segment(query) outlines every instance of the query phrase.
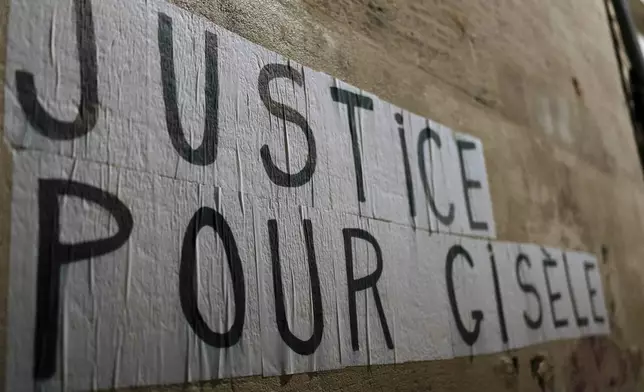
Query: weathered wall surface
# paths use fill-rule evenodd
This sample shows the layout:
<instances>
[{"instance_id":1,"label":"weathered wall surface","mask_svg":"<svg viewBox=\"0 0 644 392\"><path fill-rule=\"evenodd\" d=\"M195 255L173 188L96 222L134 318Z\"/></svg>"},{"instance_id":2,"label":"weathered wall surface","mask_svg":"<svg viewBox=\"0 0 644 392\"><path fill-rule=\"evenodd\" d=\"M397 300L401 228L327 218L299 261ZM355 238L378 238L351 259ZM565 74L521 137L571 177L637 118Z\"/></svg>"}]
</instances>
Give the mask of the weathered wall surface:
<instances>
[{"instance_id":1,"label":"weathered wall surface","mask_svg":"<svg viewBox=\"0 0 644 392\"><path fill-rule=\"evenodd\" d=\"M644 184L621 88L602 0L581 2L573 0L431 1L346 0L330 2L314 0L238 0L177 0L173 3L199 14L240 35L303 64L332 75L371 92L395 104L483 139L494 208L498 239L582 250L600 255L612 333L609 339L558 342L500 355L382 367L356 368L319 374L227 380L191 386L187 389L255 391L274 390L410 390L528 390L638 390L644 385L639 378L644 340L644 265L640 264L644 256ZM0 167L0 258L3 277L8 264L11 160L3 146ZM166 386L144 390L185 390L184 386Z\"/></svg>"},{"instance_id":2,"label":"weathered wall surface","mask_svg":"<svg viewBox=\"0 0 644 392\"><path fill-rule=\"evenodd\" d=\"M644 24L644 3L638 0L630 0L630 6L633 16L633 18L636 24L638 29L641 31Z\"/></svg>"}]
</instances>

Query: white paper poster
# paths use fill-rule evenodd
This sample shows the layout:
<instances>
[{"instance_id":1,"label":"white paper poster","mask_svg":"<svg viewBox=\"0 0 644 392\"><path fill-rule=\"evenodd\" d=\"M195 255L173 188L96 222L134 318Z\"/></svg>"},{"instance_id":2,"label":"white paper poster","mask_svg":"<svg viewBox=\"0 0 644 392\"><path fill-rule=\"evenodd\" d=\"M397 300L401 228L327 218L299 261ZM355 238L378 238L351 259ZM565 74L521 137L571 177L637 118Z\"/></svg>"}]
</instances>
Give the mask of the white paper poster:
<instances>
[{"instance_id":1,"label":"white paper poster","mask_svg":"<svg viewBox=\"0 0 644 392\"><path fill-rule=\"evenodd\" d=\"M12 149L14 161L7 373L7 391L77 391L260 375L279 375L371 364L390 364L492 353L552 340L609 333L598 263L594 255L497 241L483 148L479 140L399 108L336 79L297 64L165 2L154 0L11 0L5 88L5 136Z\"/></svg>"}]
</instances>

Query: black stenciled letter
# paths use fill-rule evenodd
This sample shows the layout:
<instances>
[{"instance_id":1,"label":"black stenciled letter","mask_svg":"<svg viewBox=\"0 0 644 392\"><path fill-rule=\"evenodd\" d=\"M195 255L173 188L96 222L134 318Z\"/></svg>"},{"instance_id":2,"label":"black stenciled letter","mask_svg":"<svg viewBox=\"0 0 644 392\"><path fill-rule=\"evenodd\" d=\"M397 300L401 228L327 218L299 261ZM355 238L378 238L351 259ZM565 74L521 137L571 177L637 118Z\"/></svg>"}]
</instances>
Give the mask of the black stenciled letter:
<instances>
[{"instance_id":1,"label":"black stenciled letter","mask_svg":"<svg viewBox=\"0 0 644 392\"><path fill-rule=\"evenodd\" d=\"M80 80L81 96L76 118L71 122L66 122L55 119L46 111L38 101L38 95L34 80L33 74L23 71L17 71L15 76L18 95L18 99L29 123L34 127L36 131L53 140L71 140L85 135L91 131L96 124L98 116L97 54L93 20L90 0L74 0L77 48L80 66Z\"/></svg>"},{"instance_id":2,"label":"black stenciled letter","mask_svg":"<svg viewBox=\"0 0 644 392\"><path fill-rule=\"evenodd\" d=\"M506 321L505 314L498 273L497 265L493 250L492 244L488 242L488 250L490 257L490 261L492 269L497 309L499 320L501 335L503 343L508 343L508 337Z\"/></svg>"},{"instance_id":3,"label":"black stenciled letter","mask_svg":"<svg viewBox=\"0 0 644 392\"><path fill-rule=\"evenodd\" d=\"M360 144L358 137L355 113L355 108L360 108L373 111L373 100L366 96L354 93L350 91L335 87L331 87L331 93L333 101L348 105L347 106L349 127L350 131L355 169L357 190L358 194L358 199L361 203L366 201L363 178L363 174L361 157Z\"/></svg>"},{"instance_id":4,"label":"black stenciled letter","mask_svg":"<svg viewBox=\"0 0 644 392\"><path fill-rule=\"evenodd\" d=\"M449 251L446 260L446 282L451 310L455 319L458 331L462 338L468 346L473 346L477 340L480 333L481 322L483 321L484 317L483 311L475 310L471 312L471 316L475 323L474 330L472 331L467 330L460 315L454 288L453 275L453 266L455 259L459 256L463 257L470 267L474 268L474 264L470 254L460 245L454 245Z\"/></svg>"},{"instance_id":5,"label":"black stenciled letter","mask_svg":"<svg viewBox=\"0 0 644 392\"><path fill-rule=\"evenodd\" d=\"M269 220L268 223L271 251L273 274L273 283L275 299L277 328L283 340L292 350L301 355L309 355L315 352L322 340L324 328L323 308L320 287L320 281L316 262L311 221L307 219L303 223L310 277L313 313L313 322L314 328L312 336L306 341L300 339L293 334L289 327L285 309L283 284L281 272L281 266L279 252L279 246L278 229L276 220Z\"/></svg>"},{"instance_id":6,"label":"black stenciled letter","mask_svg":"<svg viewBox=\"0 0 644 392\"><path fill-rule=\"evenodd\" d=\"M544 257L543 264L543 268L545 279L547 292L550 304L551 312L555 328L559 328L564 327L568 325L568 319L558 319L556 315L555 308L555 302L560 300L562 296L560 292L552 293L552 287L550 281L550 277L548 273L548 269L552 268L556 268L558 264L557 264L556 260L552 259L548 253L543 249Z\"/></svg>"},{"instance_id":7,"label":"black stenciled letter","mask_svg":"<svg viewBox=\"0 0 644 392\"><path fill-rule=\"evenodd\" d=\"M420 132L418 139L417 153L418 155L418 163L424 190L431 209L439 221L446 226L450 225L454 221L455 211L454 203L450 203L448 213L445 215L439 212L432 194L429 183L430 179L426 170L426 163L424 146L431 140L441 149L442 143L440 137L434 130L429 127L427 127ZM429 146L427 150L429 152Z\"/></svg>"},{"instance_id":8,"label":"black stenciled letter","mask_svg":"<svg viewBox=\"0 0 644 392\"><path fill-rule=\"evenodd\" d=\"M598 315L595 307L594 298L597 294L596 289L591 287L590 280L588 273L596 268L595 264L591 262L585 261L584 264L584 270L585 278L589 294L592 314L593 318L596 323L603 324L605 321L604 317Z\"/></svg>"},{"instance_id":9,"label":"black stenciled letter","mask_svg":"<svg viewBox=\"0 0 644 392\"><path fill-rule=\"evenodd\" d=\"M403 116L400 112L395 114L395 119L397 123L400 127L398 128L403 159L404 171L405 172L406 186L410 214L413 218L416 216L416 210L415 206L414 193L413 182L411 172L411 166L409 160L409 156L407 147L407 143L405 135L405 130L403 126L404 122Z\"/></svg>"},{"instance_id":10,"label":"black stenciled letter","mask_svg":"<svg viewBox=\"0 0 644 392\"><path fill-rule=\"evenodd\" d=\"M205 31L205 59L206 65L205 74L205 125L203 139L201 146L195 150L187 141L181 123L178 106L176 81L174 63L173 29L172 18L159 12L158 31L158 43L159 47L166 121L170 138L174 148L181 157L188 162L195 165L204 166L211 164L216 160L218 141L218 117L219 97L218 62L218 47L217 36L213 33Z\"/></svg>"},{"instance_id":11,"label":"black stenciled letter","mask_svg":"<svg viewBox=\"0 0 644 392\"><path fill-rule=\"evenodd\" d=\"M569 265L567 257L566 252L562 252L563 254L563 260L569 293L571 300L574 314L578 327L587 326L589 321L587 317L582 317L579 315L579 311L577 306L577 302L573 288L569 269Z\"/></svg>"},{"instance_id":12,"label":"black stenciled letter","mask_svg":"<svg viewBox=\"0 0 644 392\"><path fill-rule=\"evenodd\" d=\"M517 282L523 292L534 295L538 305L539 312L537 319L532 319L525 310L523 314L527 326L534 330L538 329L541 327L543 319L543 312L541 298L537 290L534 285L523 282L521 275L521 264L523 263L527 264L528 268L532 267L531 261L527 255L523 254L518 254L516 261L515 269Z\"/></svg>"},{"instance_id":13,"label":"black stenciled letter","mask_svg":"<svg viewBox=\"0 0 644 392\"><path fill-rule=\"evenodd\" d=\"M261 99L265 106L271 114L284 120L295 124L300 127L304 134L307 142L308 150L308 155L307 160L304 166L298 173L290 174L279 169L274 163L268 146L266 144L261 148L260 153L265 170L270 180L278 186L287 187L298 187L307 184L311 179L315 171L317 158L316 142L312 131L305 117L294 109L276 101L271 98L269 84L273 80L279 78L286 78L299 85L305 87L305 79L302 73L299 72L288 65L278 64L267 64L261 69L258 80L258 88ZM283 131L286 132L286 126Z\"/></svg>"},{"instance_id":14,"label":"black stenciled letter","mask_svg":"<svg viewBox=\"0 0 644 392\"><path fill-rule=\"evenodd\" d=\"M463 140L457 140L457 145L461 169L461 175L463 184L465 201L470 227L472 230L483 231L488 231L488 226L487 222L474 221L470 197L469 190L472 189L481 189L481 182L473 180L467 177L463 153L467 150L476 150L476 144L472 142Z\"/></svg>"},{"instance_id":15,"label":"black stenciled letter","mask_svg":"<svg viewBox=\"0 0 644 392\"><path fill-rule=\"evenodd\" d=\"M369 233L360 229L343 229L348 289L348 295L350 319L351 338L353 351L359 351L358 326L357 321L356 298L355 296L358 291L366 290L372 287L374 299L388 349L394 349L394 344L388 326L378 289L376 285L382 274L383 268L383 262L381 249L375 238ZM356 280L354 277L352 241L353 238L365 240L372 245L376 253L376 270L371 274Z\"/></svg>"},{"instance_id":16,"label":"black stenciled letter","mask_svg":"<svg viewBox=\"0 0 644 392\"><path fill-rule=\"evenodd\" d=\"M52 377L56 370L60 285L62 265L107 254L121 247L130 236L133 226L133 219L129 210L117 197L98 188L85 184L67 180L41 179L39 183L38 195L39 209L39 237L37 287L37 302L33 374L35 379L44 380ZM60 243L60 211L59 200L60 196L73 196L97 204L110 212L117 222L118 232L112 237L74 244Z\"/></svg>"},{"instance_id":17,"label":"black stenciled letter","mask_svg":"<svg viewBox=\"0 0 644 392\"><path fill-rule=\"evenodd\" d=\"M218 348L225 348L233 346L240 340L243 330L245 315L245 285L242 264L232 230L221 214L209 207L202 207L195 214L189 224L185 234L182 248L179 275L179 290L181 306L187 321L197 336L209 345ZM219 333L211 330L202 316L198 308L198 290L196 250L197 238L201 229L209 225L220 238L223 244L231 276L235 306L235 314L233 324L227 332Z\"/></svg>"}]
</instances>

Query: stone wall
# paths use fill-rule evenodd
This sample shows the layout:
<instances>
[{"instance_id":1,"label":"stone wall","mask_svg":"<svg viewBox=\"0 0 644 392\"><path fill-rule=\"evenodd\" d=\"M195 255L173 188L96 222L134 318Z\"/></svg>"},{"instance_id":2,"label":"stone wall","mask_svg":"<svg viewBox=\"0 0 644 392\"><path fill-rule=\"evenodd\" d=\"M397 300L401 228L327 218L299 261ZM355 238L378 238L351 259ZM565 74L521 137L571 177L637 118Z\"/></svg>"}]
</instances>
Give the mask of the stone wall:
<instances>
[{"instance_id":1,"label":"stone wall","mask_svg":"<svg viewBox=\"0 0 644 392\"><path fill-rule=\"evenodd\" d=\"M376 94L390 102L483 139L499 239L590 251L600 257L612 331L611 337L557 342L499 355L381 367L355 368L324 373L266 378L224 380L190 386L170 386L142 389L153 391L203 390L214 391L320 390L391 391L567 390L571 391L636 390L644 385L639 377L644 325L644 182L623 93L603 0L452 0L335 0L172 0L175 4L198 14L262 46ZM8 262L11 167L10 151L3 143L0 168L0 275L6 277Z\"/></svg>"}]
</instances>

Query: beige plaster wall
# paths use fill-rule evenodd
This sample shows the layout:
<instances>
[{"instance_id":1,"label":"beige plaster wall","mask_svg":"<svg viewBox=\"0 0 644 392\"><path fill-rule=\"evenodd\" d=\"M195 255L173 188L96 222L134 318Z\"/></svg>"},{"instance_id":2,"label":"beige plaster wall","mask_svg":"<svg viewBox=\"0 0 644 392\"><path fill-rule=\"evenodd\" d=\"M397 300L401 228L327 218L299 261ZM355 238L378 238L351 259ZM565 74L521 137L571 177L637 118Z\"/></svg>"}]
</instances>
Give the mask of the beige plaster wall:
<instances>
[{"instance_id":1,"label":"beige plaster wall","mask_svg":"<svg viewBox=\"0 0 644 392\"><path fill-rule=\"evenodd\" d=\"M204 16L238 34L315 69L323 71L376 94L391 102L483 139L499 239L590 251L599 254L613 333L608 339L558 342L500 355L382 367L360 368L276 378L255 378L228 380L189 386L171 386L141 389L145 391L205 390L210 391L335 391L417 391L546 390L567 391L642 390L640 347L644 347L644 184L616 64L603 0L188 0L172 0L176 4ZM5 143L0 145L0 283L0 301L6 297L10 219L11 161ZM2 0L0 17L6 21L6 0ZM4 70L4 54L1 50L0 64Z\"/></svg>"}]
</instances>

